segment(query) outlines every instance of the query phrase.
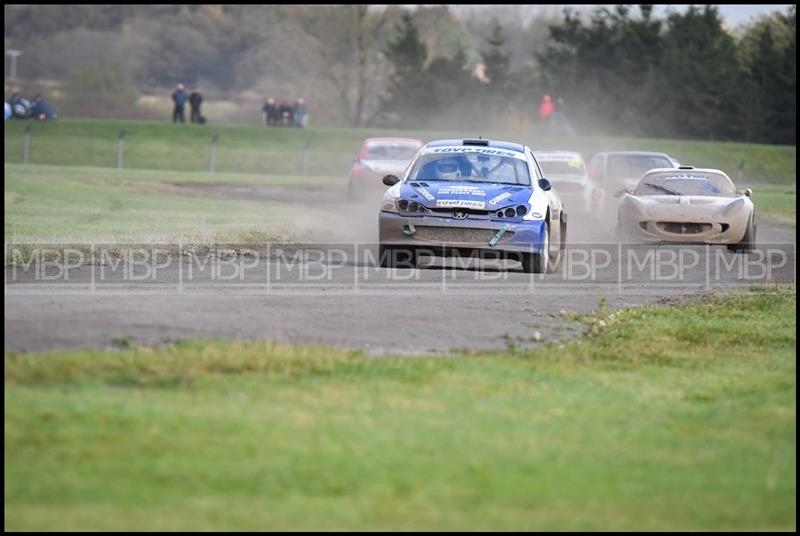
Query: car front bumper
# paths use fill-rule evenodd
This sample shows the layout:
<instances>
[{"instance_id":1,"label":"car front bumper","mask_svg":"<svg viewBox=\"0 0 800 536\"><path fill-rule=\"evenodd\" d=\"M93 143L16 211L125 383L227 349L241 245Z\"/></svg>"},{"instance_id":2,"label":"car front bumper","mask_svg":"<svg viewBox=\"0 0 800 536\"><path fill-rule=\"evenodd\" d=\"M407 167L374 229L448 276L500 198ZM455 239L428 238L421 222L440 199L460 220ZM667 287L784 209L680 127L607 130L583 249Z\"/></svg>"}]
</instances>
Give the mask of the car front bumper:
<instances>
[{"instance_id":1,"label":"car front bumper","mask_svg":"<svg viewBox=\"0 0 800 536\"><path fill-rule=\"evenodd\" d=\"M636 242L661 243L699 244L710 244L715 245L734 244L741 241L746 231L746 223L732 221L680 222L636 220L626 222L622 222L625 227L626 236Z\"/></svg>"},{"instance_id":2,"label":"car front bumper","mask_svg":"<svg viewBox=\"0 0 800 536\"><path fill-rule=\"evenodd\" d=\"M545 223L543 220L523 221L516 220L507 222L484 219L469 219L459 220L435 216L407 216L391 212L381 211L379 215L379 243L384 246L424 248L434 249L449 248L461 250L483 250L513 252L541 253ZM505 228L503 233L498 233Z\"/></svg>"}]
</instances>

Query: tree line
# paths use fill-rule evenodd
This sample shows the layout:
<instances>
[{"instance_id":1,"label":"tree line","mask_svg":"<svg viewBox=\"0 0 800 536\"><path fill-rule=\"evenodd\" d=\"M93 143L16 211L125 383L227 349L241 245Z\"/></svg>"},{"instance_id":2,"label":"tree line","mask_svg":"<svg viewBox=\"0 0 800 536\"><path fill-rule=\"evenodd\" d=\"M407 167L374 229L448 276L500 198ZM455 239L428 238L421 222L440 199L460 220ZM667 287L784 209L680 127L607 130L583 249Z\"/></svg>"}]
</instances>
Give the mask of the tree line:
<instances>
[{"instance_id":1,"label":"tree line","mask_svg":"<svg viewBox=\"0 0 800 536\"><path fill-rule=\"evenodd\" d=\"M480 52L484 69L482 78L467 74L462 50L449 58L429 58L412 17L407 14L397 28L398 37L387 45L386 56L391 64L392 78L383 101L384 119L408 127L425 118L438 117L444 109L448 115L474 121L476 115L505 118L521 109L533 115L537 98L547 93L564 99L571 120L586 133L612 133L638 136L748 141L785 144L796 144L796 8L761 19L737 36L725 29L716 6L691 6L683 13L673 12L663 20L652 18L652 5L640 5L637 13L628 6L595 9L588 21L567 8L562 22L550 26L550 41L544 50L533 55L531 63L512 71L502 26L496 21Z\"/></svg>"},{"instance_id":2,"label":"tree line","mask_svg":"<svg viewBox=\"0 0 800 536\"><path fill-rule=\"evenodd\" d=\"M536 123L538 102L545 93L563 99L565 114L581 133L676 137L795 144L796 14L795 6L735 29L726 28L715 6L692 7L655 18L652 5L597 7L585 14L567 8L561 13L523 17L522 6L498 6L465 14L447 6L295 6L142 5L40 6L28 4L4 7L6 48L24 49L20 67L22 77L62 81L65 85L64 104L82 112L118 115L135 107L138 95L159 93L179 82L200 86L217 98L235 103L268 96L305 96L316 124L454 129L528 128Z\"/></svg>"}]
</instances>

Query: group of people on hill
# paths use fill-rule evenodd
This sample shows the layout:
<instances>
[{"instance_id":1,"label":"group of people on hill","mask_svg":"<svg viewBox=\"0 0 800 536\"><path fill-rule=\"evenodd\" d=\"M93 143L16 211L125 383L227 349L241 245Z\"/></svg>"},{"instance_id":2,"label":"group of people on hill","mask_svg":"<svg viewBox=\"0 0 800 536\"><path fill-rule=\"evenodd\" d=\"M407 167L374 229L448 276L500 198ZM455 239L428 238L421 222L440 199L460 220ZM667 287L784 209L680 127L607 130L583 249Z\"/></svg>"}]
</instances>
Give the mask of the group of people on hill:
<instances>
[{"instance_id":1,"label":"group of people on hill","mask_svg":"<svg viewBox=\"0 0 800 536\"><path fill-rule=\"evenodd\" d=\"M10 100L4 102L4 120L6 121L11 118L22 119L28 119L33 118L42 121L55 120L58 116L53 108L44 98L41 94L38 94L30 101L21 96L20 92L14 92Z\"/></svg>"},{"instance_id":2,"label":"group of people on hill","mask_svg":"<svg viewBox=\"0 0 800 536\"><path fill-rule=\"evenodd\" d=\"M279 103L272 97L268 97L262 107L262 117L264 125L280 125L300 127L307 126L307 108L303 97L298 98L293 105L289 101L284 100Z\"/></svg>"},{"instance_id":3,"label":"group of people on hill","mask_svg":"<svg viewBox=\"0 0 800 536\"><path fill-rule=\"evenodd\" d=\"M183 84L179 83L172 95L174 106L172 117L172 123L178 122L185 123L185 106L188 101L191 110L190 117L190 123L206 124L206 119L201 113L200 109L203 101L203 97L198 88L194 87L191 93L187 92Z\"/></svg>"},{"instance_id":4,"label":"group of people on hill","mask_svg":"<svg viewBox=\"0 0 800 536\"><path fill-rule=\"evenodd\" d=\"M292 105L288 100L284 100L279 103L272 97L268 97L262 107L262 116L264 125L280 125L300 127L307 126L308 115L304 97L299 97ZM205 124L207 119L201 113L203 98L197 87L192 88L191 93L186 90L184 84L179 83L171 96L174 105L172 117L172 123L185 123L185 109L187 102L190 107L190 122L194 123Z\"/></svg>"}]
</instances>

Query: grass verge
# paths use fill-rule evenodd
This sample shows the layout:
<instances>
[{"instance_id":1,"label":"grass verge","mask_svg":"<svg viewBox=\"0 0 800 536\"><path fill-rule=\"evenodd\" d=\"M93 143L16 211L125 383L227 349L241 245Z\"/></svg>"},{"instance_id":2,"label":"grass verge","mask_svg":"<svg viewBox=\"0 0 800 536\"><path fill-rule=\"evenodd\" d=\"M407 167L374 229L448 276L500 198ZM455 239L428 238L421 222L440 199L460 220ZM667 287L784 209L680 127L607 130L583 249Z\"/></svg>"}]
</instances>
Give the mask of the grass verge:
<instances>
[{"instance_id":1,"label":"grass verge","mask_svg":"<svg viewBox=\"0 0 800 536\"><path fill-rule=\"evenodd\" d=\"M304 169L311 175L346 177L363 139L372 136L398 136L419 138L426 142L434 139L473 137L479 135L520 142L541 149L566 149L580 151L587 160L595 152L609 150L649 150L666 152L686 164L723 169L737 182L747 181L794 184L796 180L796 147L713 141L581 137L563 140L554 140L534 132L445 132L378 129L316 128L300 129L226 125L178 125L162 122L102 120L62 119L46 123L10 121L5 125L5 163L21 163L23 159L23 130L31 125L29 163L72 166L116 167L117 136L120 131L126 131L124 167L199 172L208 170L212 135L218 134L216 169L227 172L267 174L302 175ZM308 159L303 153L308 145Z\"/></svg>"},{"instance_id":2,"label":"grass verge","mask_svg":"<svg viewBox=\"0 0 800 536\"><path fill-rule=\"evenodd\" d=\"M119 171L111 169L46 166L6 165L4 189L5 242L55 243L86 242L90 241L116 243L203 243L287 241L309 238L325 227L323 216L313 211L298 219L295 207L284 203L231 200L200 196L181 184L241 184L329 190L332 196L343 195L343 181L321 177L295 177L132 170Z\"/></svg>"},{"instance_id":3,"label":"grass verge","mask_svg":"<svg viewBox=\"0 0 800 536\"><path fill-rule=\"evenodd\" d=\"M188 342L157 349L5 354L5 530L269 530L326 529L795 530L796 520L796 295L793 285L695 301L678 307L653 307L586 316L587 335L568 344L523 351L420 358L368 359L354 352L322 348L297 348L265 343Z\"/></svg>"}]
</instances>

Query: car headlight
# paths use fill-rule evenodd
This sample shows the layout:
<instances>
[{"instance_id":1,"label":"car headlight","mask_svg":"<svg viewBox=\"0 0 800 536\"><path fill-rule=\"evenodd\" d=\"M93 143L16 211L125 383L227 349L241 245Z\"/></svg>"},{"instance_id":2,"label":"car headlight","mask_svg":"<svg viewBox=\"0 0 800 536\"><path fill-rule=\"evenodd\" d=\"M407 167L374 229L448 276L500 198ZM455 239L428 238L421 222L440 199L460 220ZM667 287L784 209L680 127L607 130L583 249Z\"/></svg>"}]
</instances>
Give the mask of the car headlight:
<instances>
[{"instance_id":1,"label":"car headlight","mask_svg":"<svg viewBox=\"0 0 800 536\"><path fill-rule=\"evenodd\" d=\"M383 211L389 212L398 213L398 209L396 205L399 195L399 188L391 187L384 195L382 202L381 209Z\"/></svg>"}]
</instances>

